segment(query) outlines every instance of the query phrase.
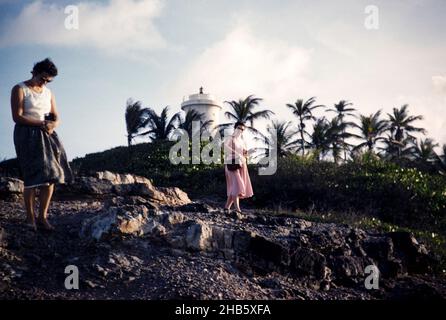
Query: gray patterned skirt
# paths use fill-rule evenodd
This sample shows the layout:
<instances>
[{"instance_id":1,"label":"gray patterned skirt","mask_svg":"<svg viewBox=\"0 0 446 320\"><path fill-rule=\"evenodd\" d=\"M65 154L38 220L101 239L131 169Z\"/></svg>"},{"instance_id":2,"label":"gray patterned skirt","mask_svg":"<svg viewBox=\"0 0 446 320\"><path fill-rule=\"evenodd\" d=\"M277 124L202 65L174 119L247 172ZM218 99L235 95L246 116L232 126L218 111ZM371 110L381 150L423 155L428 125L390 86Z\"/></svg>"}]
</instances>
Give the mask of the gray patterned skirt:
<instances>
[{"instance_id":1,"label":"gray patterned skirt","mask_svg":"<svg viewBox=\"0 0 446 320\"><path fill-rule=\"evenodd\" d=\"M47 185L55 183L69 183L73 182L73 174L68 162L64 148L55 130L51 135L39 127L16 124L14 128L14 144L25 187L32 187L42 185Z\"/></svg>"}]
</instances>

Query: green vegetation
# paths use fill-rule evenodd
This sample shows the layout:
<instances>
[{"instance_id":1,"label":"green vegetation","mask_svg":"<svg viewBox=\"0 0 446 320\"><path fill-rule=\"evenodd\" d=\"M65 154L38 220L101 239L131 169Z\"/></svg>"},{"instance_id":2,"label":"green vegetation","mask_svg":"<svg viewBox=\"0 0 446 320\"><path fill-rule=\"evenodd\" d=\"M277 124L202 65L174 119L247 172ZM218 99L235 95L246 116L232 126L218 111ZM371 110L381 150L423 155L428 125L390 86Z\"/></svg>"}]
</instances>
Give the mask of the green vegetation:
<instances>
[{"instance_id":1,"label":"green vegetation","mask_svg":"<svg viewBox=\"0 0 446 320\"><path fill-rule=\"evenodd\" d=\"M315 156L305 156L292 155L278 159L277 172L273 175L258 175L259 165L249 164L250 176L256 194L245 203L259 208L278 207L291 210L315 208L320 211L346 211L353 210L389 223L439 232L446 230L446 177L421 171L414 167L403 167L365 152L364 155L342 164L325 161L317 161ZM168 152L174 141L160 142L139 144L132 146L133 152L130 158L127 147L119 147L100 153L90 154L83 158L73 160L73 166L79 173L87 173L102 170L107 170L124 173L133 173L151 178L157 185L164 186L174 185L183 189L193 197L220 196L224 198L226 190L223 164L207 165L203 164L175 165L169 161Z\"/></svg>"}]
</instances>

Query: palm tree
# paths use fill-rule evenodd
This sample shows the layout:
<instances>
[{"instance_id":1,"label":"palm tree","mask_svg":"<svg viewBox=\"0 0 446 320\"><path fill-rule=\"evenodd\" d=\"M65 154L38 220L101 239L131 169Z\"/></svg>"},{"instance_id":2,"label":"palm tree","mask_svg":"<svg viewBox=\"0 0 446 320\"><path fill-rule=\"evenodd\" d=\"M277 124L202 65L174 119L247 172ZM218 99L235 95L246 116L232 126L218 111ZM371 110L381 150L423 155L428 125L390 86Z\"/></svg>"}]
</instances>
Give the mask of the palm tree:
<instances>
[{"instance_id":1,"label":"palm tree","mask_svg":"<svg viewBox=\"0 0 446 320\"><path fill-rule=\"evenodd\" d=\"M128 99L125 113L125 117L127 134L127 138L128 146L130 147L134 138L139 135L139 131L146 126L147 122L148 110L147 108L142 108L142 105L140 101L133 102L133 99Z\"/></svg>"},{"instance_id":2,"label":"palm tree","mask_svg":"<svg viewBox=\"0 0 446 320\"><path fill-rule=\"evenodd\" d=\"M302 155L305 155L305 139L304 134L310 135L305 129L305 122L309 120L316 120L312 113L313 110L319 107L325 107L322 105L314 105L316 97L312 97L305 101L304 103L303 99L299 99L293 104L287 104L286 106L290 108L295 116L298 118L299 122L298 126L298 130L300 134L300 142L301 146L300 148L302 151Z\"/></svg>"},{"instance_id":3,"label":"palm tree","mask_svg":"<svg viewBox=\"0 0 446 320\"><path fill-rule=\"evenodd\" d=\"M151 108L147 108L147 119L146 124L149 130L139 135L147 135L152 141L163 140L167 140L176 128L175 124L180 117L180 113L177 113L169 119L168 116L169 107L167 105L159 115Z\"/></svg>"},{"instance_id":4,"label":"palm tree","mask_svg":"<svg viewBox=\"0 0 446 320\"><path fill-rule=\"evenodd\" d=\"M413 151L413 139L409 137L404 138L402 141L395 141L389 133L382 141L384 145L383 147L378 146L377 149L379 150L378 155L382 158L391 161L395 161L398 159L398 155L400 155L400 158L404 158L409 159Z\"/></svg>"},{"instance_id":5,"label":"palm tree","mask_svg":"<svg viewBox=\"0 0 446 320\"><path fill-rule=\"evenodd\" d=\"M254 97L254 95L250 95L244 99L240 99L237 101L234 100L230 101L224 101L230 105L232 110L225 112L225 116L229 119L234 121L233 122L221 124L217 127L220 129L220 135L227 128L234 124L235 122L239 121L247 123L246 128L255 135L263 136L258 130L254 128L254 121L263 118L268 119L275 113L270 110L254 111L254 110L262 99Z\"/></svg>"},{"instance_id":6,"label":"palm tree","mask_svg":"<svg viewBox=\"0 0 446 320\"><path fill-rule=\"evenodd\" d=\"M446 174L446 144L443 144L442 147L442 155L437 154L436 159L436 163L440 173L444 175Z\"/></svg>"},{"instance_id":7,"label":"palm tree","mask_svg":"<svg viewBox=\"0 0 446 320\"><path fill-rule=\"evenodd\" d=\"M353 125L349 122L345 122L344 119L345 116L354 116L354 114L350 112L355 111L357 110L353 108L349 108L349 106L353 105L352 103L345 100L340 100L338 103L334 104L334 109L328 109L325 111L330 112L336 112L336 115L339 120L340 124L346 124L344 128L342 133L344 134L347 127ZM342 139L342 142L344 154L344 161L348 160L347 159L347 153L345 139Z\"/></svg>"},{"instance_id":8,"label":"palm tree","mask_svg":"<svg viewBox=\"0 0 446 320\"><path fill-rule=\"evenodd\" d=\"M434 143L433 139L429 138L425 138L427 139L420 139L420 142L416 144L415 145L412 149L412 156L415 160L415 161L427 164L431 164L435 162L437 159L437 155L435 152L434 148L440 145L438 143Z\"/></svg>"},{"instance_id":9,"label":"palm tree","mask_svg":"<svg viewBox=\"0 0 446 320\"><path fill-rule=\"evenodd\" d=\"M410 137L415 142L417 138L410 133L419 132L425 134L426 130L422 128L413 127L412 123L417 120L421 120L424 118L420 115L416 116L409 116L408 111L408 104L404 104L401 108L393 108L393 114L388 114L389 120L389 128L391 136L394 140L400 142L402 145L406 137ZM401 154L402 146L397 144L397 150L398 152L397 157L400 158Z\"/></svg>"},{"instance_id":10,"label":"palm tree","mask_svg":"<svg viewBox=\"0 0 446 320\"><path fill-rule=\"evenodd\" d=\"M191 138L193 134L197 134L199 133L200 135L209 127L212 122L212 120L208 120L203 122L204 114L192 109L190 109L185 113L184 118L180 113L177 117L177 128L185 130ZM193 123L195 122L200 122L200 128L199 132L193 132Z\"/></svg>"},{"instance_id":11,"label":"palm tree","mask_svg":"<svg viewBox=\"0 0 446 320\"><path fill-rule=\"evenodd\" d=\"M379 136L384 133L387 128L387 120L380 119L381 111L382 110L378 110L377 112L368 116L361 115L359 116L360 124L353 123L352 126L360 130L360 135L351 134L351 136L365 141L353 147L353 152L365 146L367 147L369 151L373 151L375 145L378 141L386 139Z\"/></svg>"},{"instance_id":12,"label":"palm tree","mask_svg":"<svg viewBox=\"0 0 446 320\"><path fill-rule=\"evenodd\" d=\"M292 140L296 132L290 131L291 122L279 121L274 120L268 125L268 129L272 130L274 134L269 133L267 136L258 137L254 137L254 140L262 142L266 147L257 148L257 151L261 151L260 152L257 157L269 157L270 147L276 143L277 157L282 158L292 154L293 150L296 146L296 142Z\"/></svg>"},{"instance_id":13,"label":"palm tree","mask_svg":"<svg viewBox=\"0 0 446 320\"><path fill-rule=\"evenodd\" d=\"M341 157L340 156L341 151L343 150L345 151L350 145L344 140L352 135L350 133L346 132L346 128L348 124L347 122L343 122L337 115L336 117L332 118L329 123L329 127L327 131L327 141L330 145L333 157L335 163L338 163Z\"/></svg>"},{"instance_id":14,"label":"palm tree","mask_svg":"<svg viewBox=\"0 0 446 320\"><path fill-rule=\"evenodd\" d=\"M317 160L320 161L322 156L323 157L328 153L331 147L332 142L332 138L330 130L331 130L331 125L329 121L324 117L317 119L315 124L313 124L313 131L310 137L310 141L304 144L304 148L306 144L306 146L315 150ZM300 148L303 146L301 144Z\"/></svg>"}]
</instances>

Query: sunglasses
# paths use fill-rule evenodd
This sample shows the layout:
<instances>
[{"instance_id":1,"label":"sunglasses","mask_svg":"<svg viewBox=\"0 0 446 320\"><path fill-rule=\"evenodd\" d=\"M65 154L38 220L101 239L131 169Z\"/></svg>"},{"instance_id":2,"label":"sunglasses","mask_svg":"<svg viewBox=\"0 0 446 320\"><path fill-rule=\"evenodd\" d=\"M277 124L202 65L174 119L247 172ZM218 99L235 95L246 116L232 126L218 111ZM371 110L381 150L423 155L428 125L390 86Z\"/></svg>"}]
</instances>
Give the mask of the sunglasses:
<instances>
[{"instance_id":1,"label":"sunglasses","mask_svg":"<svg viewBox=\"0 0 446 320\"><path fill-rule=\"evenodd\" d=\"M41 80L45 82L45 83L49 83L53 80L51 80L47 78L41 77Z\"/></svg>"}]
</instances>

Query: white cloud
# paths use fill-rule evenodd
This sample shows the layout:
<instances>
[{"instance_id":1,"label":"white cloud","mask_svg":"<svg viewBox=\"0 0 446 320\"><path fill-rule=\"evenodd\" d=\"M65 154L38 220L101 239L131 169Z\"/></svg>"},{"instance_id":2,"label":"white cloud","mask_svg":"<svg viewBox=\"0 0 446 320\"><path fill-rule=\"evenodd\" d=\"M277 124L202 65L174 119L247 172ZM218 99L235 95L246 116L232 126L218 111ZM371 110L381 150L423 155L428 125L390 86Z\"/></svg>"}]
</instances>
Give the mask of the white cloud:
<instances>
[{"instance_id":1,"label":"white cloud","mask_svg":"<svg viewBox=\"0 0 446 320\"><path fill-rule=\"evenodd\" d=\"M238 25L221 40L211 45L200 54L187 66L180 73L179 79L174 86L173 91L169 89L169 95L182 96L197 92L198 88L202 85L205 91L216 95L224 100L233 100L246 97L251 94L265 98L265 105L272 109L279 105L287 104L290 93L296 95L302 94L303 88L308 86L308 81L305 77L311 58L312 51L277 40L263 39L255 36L251 29L244 25Z\"/></svg>"},{"instance_id":2,"label":"white cloud","mask_svg":"<svg viewBox=\"0 0 446 320\"><path fill-rule=\"evenodd\" d=\"M70 47L75 46L85 46L100 49L107 53L120 54L140 55L150 50L164 48L167 44L152 21L160 15L163 6L161 0L112 0L107 3L85 2L72 3L79 8L79 30L70 30L65 28L65 20L68 15L64 13L65 7L40 1L35 1L25 6L17 17L10 22L0 35L0 47L19 45L34 45L38 44Z\"/></svg>"},{"instance_id":3,"label":"white cloud","mask_svg":"<svg viewBox=\"0 0 446 320\"><path fill-rule=\"evenodd\" d=\"M446 99L433 94L421 95L415 95L407 94L398 96L395 100L395 105L398 107L404 104L409 104L409 115L422 115L424 119L414 123L414 126L424 128L428 131L426 135L418 134L414 134L419 138L424 138L428 137L432 138L441 145L442 144L446 143L446 133L444 129L446 126L445 118L441 116L443 114L446 103ZM390 109L388 112L391 113Z\"/></svg>"},{"instance_id":4,"label":"white cloud","mask_svg":"<svg viewBox=\"0 0 446 320\"><path fill-rule=\"evenodd\" d=\"M442 93L446 94L446 76L433 76L432 78L432 82L435 92Z\"/></svg>"}]
</instances>

